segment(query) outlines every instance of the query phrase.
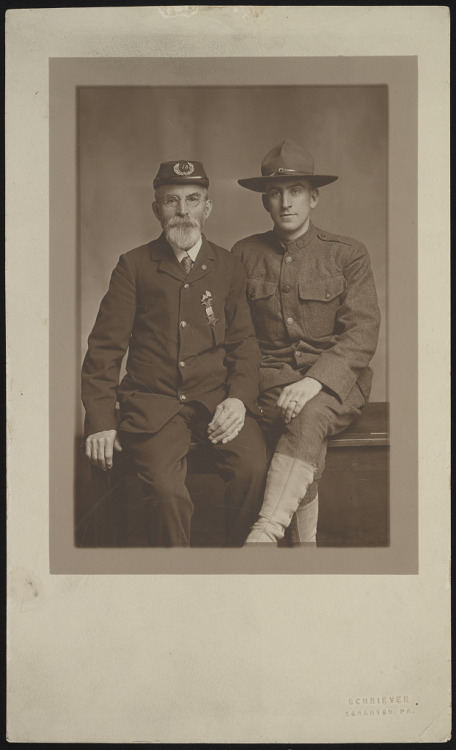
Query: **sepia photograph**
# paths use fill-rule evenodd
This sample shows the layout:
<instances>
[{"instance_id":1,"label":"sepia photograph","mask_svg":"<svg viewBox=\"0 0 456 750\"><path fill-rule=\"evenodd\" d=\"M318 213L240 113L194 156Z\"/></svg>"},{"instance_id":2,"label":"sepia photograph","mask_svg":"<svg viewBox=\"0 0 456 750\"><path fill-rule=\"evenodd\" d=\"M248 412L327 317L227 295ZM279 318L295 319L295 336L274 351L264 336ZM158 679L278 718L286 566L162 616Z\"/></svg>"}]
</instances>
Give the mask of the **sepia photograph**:
<instances>
[{"instance_id":1,"label":"sepia photograph","mask_svg":"<svg viewBox=\"0 0 456 750\"><path fill-rule=\"evenodd\" d=\"M258 544L286 546L381 547L389 544L387 341L387 222L388 86L204 87L78 87L79 341L85 418L80 414L76 438L83 447L76 468L75 542L77 546L230 547Z\"/></svg>"},{"instance_id":2,"label":"sepia photograph","mask_svg":"<svg viewBox=\"0 0 456 750\"><path fill-rule=\"evenodd\" d=\"M416 270L417 70L414 58L348 58L342 66L331 58L219 59L66 60L54 58L50 67L51 147L50 160L51 282L51 373L60 374L52 389L60 389L62 366L67 370L61 397L51 404L51 425L66 456L51 455L51 563L54 570L94 571L86 552L113 573L124 569L116 550L123 549L131 572L139 572L154 559L153 570L233 571L256 572L417 572L417 381ZM398 283L405 268L408 275L408 309L404 312ZM404 395L397 366L408 367L408 388ZM62 437L62 407L74 429ZM393 438L406 425L407 441ZM410 466L406 482L397 467ZM402 484L407 484L407 504L402 501Z\"/></svg>"}]
</instances>

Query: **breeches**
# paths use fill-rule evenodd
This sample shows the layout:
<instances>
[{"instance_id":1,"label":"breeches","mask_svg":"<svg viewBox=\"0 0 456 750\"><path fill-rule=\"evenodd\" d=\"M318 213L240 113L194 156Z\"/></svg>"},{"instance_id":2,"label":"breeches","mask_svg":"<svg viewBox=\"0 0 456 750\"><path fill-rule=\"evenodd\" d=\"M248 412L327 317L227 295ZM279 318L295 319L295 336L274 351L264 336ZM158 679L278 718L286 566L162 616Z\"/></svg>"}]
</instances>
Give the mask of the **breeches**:
<instances>
[{"instance_id":1,"label":"breeches","mask_svg":"<svg viewBox=\"0 0 456 750\"><path fill-rule=\"evenodd\" d=\"M362 393L356 383L343 403L324 388L304 406L300 413L287 424L283 422L280 411L276 404L282 390L283 386L274 387L263 392L260 397L260 404L263 410L262 427L267 437L270 455L275 452L302 459L316 468L314 481L305 498L306 503L314 499L318 490L318 482L324 470L328 438L347 428L360 413L366 402Z\"/></svg>"},{"instance_id":2,"label":"breeches","mask_svg":"<svg viewBox=\"0 0 456 750\"><path fill-rule=\"evenodd\" d=\"M186 485L187 465L187 456L192 438L208 444L207 427L212 415L198 403L191 403L186 405L155 434L121 432L120 442L128 448L142 486L149 523L149 546L189 546L193 504ZM226 546L242 546L251 526L257 518L263 495L267 466L266 444L258 422L247 415L241 432L230 442L213 446L214 467L224 482L224 500L226 539Z\"/></svg>"}]
</instances>

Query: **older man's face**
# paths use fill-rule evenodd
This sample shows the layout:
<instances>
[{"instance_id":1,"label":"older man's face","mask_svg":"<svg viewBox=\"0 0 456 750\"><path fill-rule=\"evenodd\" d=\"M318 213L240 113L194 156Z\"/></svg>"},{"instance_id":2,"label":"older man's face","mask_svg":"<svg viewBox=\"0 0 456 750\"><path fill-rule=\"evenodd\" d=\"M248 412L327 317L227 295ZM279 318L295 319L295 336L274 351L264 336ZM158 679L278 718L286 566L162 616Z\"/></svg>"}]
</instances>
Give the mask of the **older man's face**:
<instances>
[{"instance_id":1,"label":"older man's face","mask_svg":"<svg viewBox=\"0 0 456 750\"><path fill-rule=\"evenodd\" d=\"M280 178L276 181L271 181L263 198L263 205L270 215L278 232L284 239L291 240L296 239L307 230L311 209L317 205L319 196L318 189L313 189L310 182L304 179L288 178Z\"/></svg>"},{"instance_id":2,"label":"older man's face","mask_svg":"<svg viewBox=\"0 0 456 750\"><path fill-rule=\"evenodd\" d=\"M189 250L199 240L205 222L212 210L212 202L208 198L206 189L197 185L166 185L158 188L153 206L154 212L161 224L168 240L183 250Z\"/></svg>"}]
</instances>

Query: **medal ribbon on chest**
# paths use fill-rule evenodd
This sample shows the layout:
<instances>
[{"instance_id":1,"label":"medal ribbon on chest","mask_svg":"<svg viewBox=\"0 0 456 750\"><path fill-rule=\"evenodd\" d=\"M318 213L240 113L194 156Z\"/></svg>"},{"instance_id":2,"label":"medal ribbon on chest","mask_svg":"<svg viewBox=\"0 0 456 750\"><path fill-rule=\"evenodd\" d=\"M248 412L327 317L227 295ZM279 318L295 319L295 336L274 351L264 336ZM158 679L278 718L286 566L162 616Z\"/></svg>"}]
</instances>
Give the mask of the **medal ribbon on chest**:
<instances>
[{"instance_id":1,"label":"medal ribbon on chest","mask_svg":"<svg viewBox=\"0 0 456 750\"><path fill-rule=\"evenodd\" d=\"M218 320L215 316L213 311L212 304L213 304L212 300L211 291L205 291L201 298L201 302L205 308L205 312L208 319L208 324L214 326Z\"/></svg>"}]
</instances>

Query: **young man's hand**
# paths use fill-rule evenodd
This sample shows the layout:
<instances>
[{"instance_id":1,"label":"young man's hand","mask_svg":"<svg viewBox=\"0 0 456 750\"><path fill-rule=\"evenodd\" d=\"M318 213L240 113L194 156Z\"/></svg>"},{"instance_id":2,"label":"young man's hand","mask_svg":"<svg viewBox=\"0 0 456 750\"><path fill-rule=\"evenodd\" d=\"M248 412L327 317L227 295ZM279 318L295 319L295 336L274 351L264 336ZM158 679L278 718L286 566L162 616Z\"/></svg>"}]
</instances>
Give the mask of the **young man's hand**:
<instances>
[{"instance_id":1,"label":"young man's hand","mask_svg":"<svg viewBox=\"0 0 456 750\"><path fill-rule=\"evenodd\" d=\"M112 468L113 462L113 451L123 451L118 439L116 430L109 430L93 434L87 437L85 445L85 451L86 455L90 460L92 464L104 471Z\"/></svg>"},{"instance_id":2,"label":"young man's hand","mask_svg":"<svg viewBox=\"0 0 456 750\"><path fill-rule=\"evenodd\" d=\"M318 381L310 377L304 377L302 380L291 384L284 387L277 401L277 405L281 410L281 415L285 423L287 424L300 413L302 409L309 400L319 393L322 388L322 384Z\"/></svg>"},{"instance_id":3,"label":"young man's hand","mask_svg":"<svg viewBox=\"0 0 456 750\"><path fill-rule=\"evenodd\" d=\"M230 441L238 435L242 428L245 420L246 408L242 401L236 398L227 398L217 406L213 417L208 426L208 434L210 442L215 444L220 442L224 444Z\"/></svg>"}]
</instances>

